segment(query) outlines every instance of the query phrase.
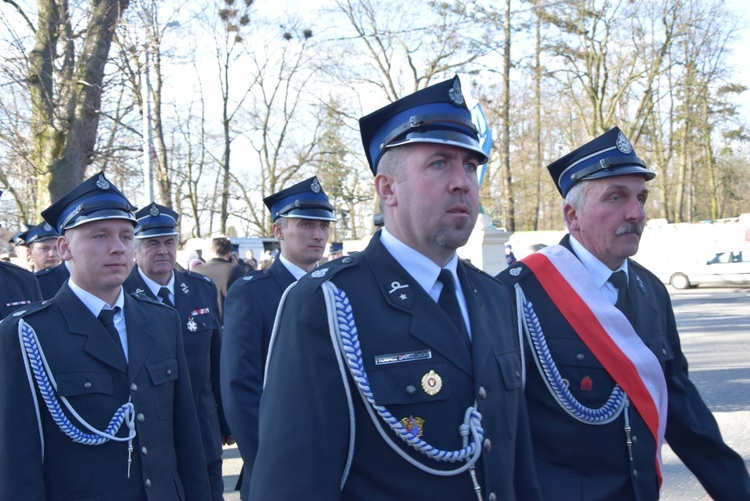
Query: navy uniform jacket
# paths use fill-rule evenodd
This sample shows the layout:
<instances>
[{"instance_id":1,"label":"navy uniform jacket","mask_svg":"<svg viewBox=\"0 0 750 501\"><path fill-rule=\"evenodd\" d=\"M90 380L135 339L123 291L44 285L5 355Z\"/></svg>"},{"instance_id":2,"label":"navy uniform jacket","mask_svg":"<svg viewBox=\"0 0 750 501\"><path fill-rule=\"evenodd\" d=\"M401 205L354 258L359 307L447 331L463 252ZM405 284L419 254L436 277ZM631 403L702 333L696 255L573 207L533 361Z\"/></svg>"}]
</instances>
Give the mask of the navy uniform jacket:
<instances>
[{"instance_id":1,"label":"navy uniform jacket","mask_svg":"<svg viewBox=\"0 0 750 501\"><path fill-rule=\"evenodd\" d=\"M268 269L251 272L235 282L229 290L225 303L224 332L221 363L223 404L226 415L243 460L240 491L243 499L248 499L251 474L258 446L258 413L267 353L277 309L284 290L296 280L278 258Z\"/></svg>"},{"instance_id":2,"label":"navy uniform jacket","mask_svg":"<svg viewBox=\"0 0 750 501\"><path fill-rule=\"evenodd\" d=\"M52 268L48 268L35 273L38 282L41 290L43 299L51 299L68 279L70 275L69 271L64 261L59 265Z\"/></svg>"},{"instance_id":3,"label":"navy uniform jacket","mask_svg":"<svg viewBox=\"0 0 750 501\"><path fill-rule=\"evenodd\" d=\"M203 453L177 316L173 309L155 303L147 298L125 295L124 311L128 337L129 364L104 327L65 284L53 299L33 305L22 314L18 311L0 324L0 408L0 499L26 501L89 499L127 501L140 500L157 501L210 499L207 474L202 461ZM117 409L131 399L136 413L131 472L127 479L128 442L110 441L98 446L79 444L61 432L36 389L40 410L44 455L43 461L37 418L19 344L18 323L20 317L34 329L57 385L57 394L67 398L80 417L102 431ZM125 436L126 427L118 432L118 436Z\"/></svg>"},{"instance_id":4,"label":"navy uniform jacket","mask_svg":"<svg viewBox=\"0 0 750 501\"><path fill-rule=\"evenodd\" d=\"M658 496L655 462L655 443L643 420L632 405L629 410L632 441L633 461L628 458L623 415L606 425L586 425L569 416L557 403L546 386L527 347L525 356L527 367L526 393L539 480L546 498L557 499L562 491L568 500L613 499L656 500ZM670 299L666 288L655 276L634 261L629 260L629 285L635 313L635 330L660 362L664 370L668 392L668 415L665 440L715 500L750 499L750 481L742 458L723 443L715 420L688 376L687 360L682 352ZM599 408L613 391L614 381L553 304L529 269L520 261L505 270L497 277L512 290L515 282L521 285L527 301L531 302L540 322L552 356L563 378L569 381L569 390L578 401L590 408ZM561 243L572 252L566 236ZM592 385L580 383L588 376Z\"/></svg>"},{"instance_id":5,"label":"navy uniform jacket","mask_svg":"<svg viewBox=\"0 0 750 501\"><path fill-rule=\"evenodd\" d=\"M38 284L33 273L20 267L10 263L0 261L0 320L8 316L14 311L31 303L42 299L42 295Z\"/></svg>"},{"instance_id":6,"label":"navy uniform jacket","mask_svg":"<svg viewBox=\"0 0 750 501\"><path fill-rule=\"evenodd\" d=\"M383 246L378 232L364 252L328 263L300 280L289 292L278 320L278 337L270 348L268 373L260 407L260 443L250 485L251 500L279 499L333 500L344 499L477 500L468 471L455 476L438 476L421 471L393 451L376 430L350 377L356 429L351 429L346 396L330 335L321 282L328 279L347 293L358 330L364 361L376 402L389 410L397 420L413 417L424 420L422 439L442 450L459 450L463 446L459 431L466 409L477 402L485 437L477 470L485 499L536 499L537 492L521 382L520 352L508 293L489 276L460 262L458 272L466 298L473 335L472 354L457 328L440 307L396 261ZM460 464L435 462L406 445L388 429L388 433L405 453L430 467L444 470L457 468ZM442 379L442 388L432 396L423 390L422 379L432 370ZM352 432L355 438L352 468L342 492L340 488ZM376 356L406 354L404 362L375 365ZM394 290L394 282L406 287Z\"/></svg>"},{"instance_id":7,"label":"navy uniform jacket","mask_svg":"<svg viewBox=\"0 0 750 501\"><path fill-rule=\"evenodd\" d=\"M222 335L218 317L216 289L209 278L190 271L182 272L175 270L174 294L175 308L178 312L182 329L182 337L201 434L206 463L210 464L222 458L222 437L230 434L221 408L219 362ZM123 285L128 293L137 291L157 301L139 273L136 265ZM189 321L192 317L194 324ZM195 330L191 330L192 324Z\"/></svg>"}]
</instances>

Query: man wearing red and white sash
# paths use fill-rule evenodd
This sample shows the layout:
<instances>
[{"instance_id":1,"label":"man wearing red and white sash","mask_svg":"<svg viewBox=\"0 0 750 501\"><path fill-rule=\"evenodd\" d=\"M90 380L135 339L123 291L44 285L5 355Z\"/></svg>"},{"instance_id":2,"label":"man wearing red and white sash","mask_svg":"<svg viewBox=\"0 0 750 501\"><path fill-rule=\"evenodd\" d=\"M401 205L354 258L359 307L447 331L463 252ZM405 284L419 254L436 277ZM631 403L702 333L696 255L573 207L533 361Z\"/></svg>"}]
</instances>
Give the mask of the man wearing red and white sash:
<instances>
[{"instance_id":1,"label":"man wearing red and white sash","mask_svg":"<svg viewBox=\"0 0 750 501\"><path fill-rule=\"evenodd\" d=\"M538 477L546 499L658 499L661 482L661 445L666 441L714 499L750 499L750 478L742 458L724 443L715 420L688 376L686 359L681 349L670 299L665 287L653 274L629 258L636 253L645 221L646 182L656 177L637 156L624 134L616 127L547 166L564 200L563 214L569 232L560 243L513 264L497 277L514 292L525 344L525 385Z\"/></svg>"}]
</instances>

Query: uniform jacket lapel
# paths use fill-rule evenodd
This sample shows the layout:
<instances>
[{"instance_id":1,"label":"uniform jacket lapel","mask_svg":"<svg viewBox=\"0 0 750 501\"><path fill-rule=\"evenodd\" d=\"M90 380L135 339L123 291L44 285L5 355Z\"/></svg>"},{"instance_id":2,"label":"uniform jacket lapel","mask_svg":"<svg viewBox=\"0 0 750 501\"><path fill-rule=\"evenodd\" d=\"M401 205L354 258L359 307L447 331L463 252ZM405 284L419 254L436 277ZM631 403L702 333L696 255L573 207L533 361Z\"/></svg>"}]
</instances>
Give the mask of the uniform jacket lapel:
<instances>
[{"instance_id":1,"label":"uniform jacket lapel","mask_svg":"<svg viewBox=\"0 0 750 501\"><path fill-rule=\"evenodd\" d=\"M376 234L365 252L371 264L373 273L383 296L390 306L411 316L410 334L449 360L467 374L472 375L471 355L467 349L465 340L461 339L462 335L442 309L393 257L380 242L379 234Z\"/></svg>"},{"instance_id":2,"label":"uniform jacket lapel","mask_svg":"<svg viewBox=\"0 0 750 501\"><path fill-rule=\"evenodd\" d=\"M54 301L59 306L60 310L68 325L69 330L72 334L86 337L85 349L88 354L104 363L113 367L122 372L127 374L128 367L124 357L103 325L73 292L66 282L55 296Z\"/></svg>"},{"instance_id":3,"label":"uniform jacket lapel","mask_svg":"<svg viewBox=\"0 0 750 501\"><path fill-rule=\"evenodd\" d=\"M471 344L473 363L475 371L479 371L484 365L487 359L495 349L496 345L492 339L498 335L506 335L498 331L503 327L498 325L494 326L489 324L486 313L484 311L484 300L481 293L476 286L471 280L463 263L460 260L457 269L458 275L466 302L471 329Z\"/></svg>"}]
</instances>

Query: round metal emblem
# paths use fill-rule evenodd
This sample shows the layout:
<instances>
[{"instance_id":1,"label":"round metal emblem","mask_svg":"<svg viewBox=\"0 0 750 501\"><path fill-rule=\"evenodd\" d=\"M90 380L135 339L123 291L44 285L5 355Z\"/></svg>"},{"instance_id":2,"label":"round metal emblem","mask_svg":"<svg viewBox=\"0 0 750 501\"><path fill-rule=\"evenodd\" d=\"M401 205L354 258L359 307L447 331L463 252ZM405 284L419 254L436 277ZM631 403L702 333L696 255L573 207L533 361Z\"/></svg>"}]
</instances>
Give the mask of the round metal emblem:
<instances>
[{"instance_id":1,"label":"round metal emblem","mask_svg":"<svg viewBox=\"0 0 750 501\"><path fill-rule=\"evenodd\" d=\"M424 375L421 380L421 385L424 391L429 395L435 395L441 390L442 386L442 379L434 370L430 370L430 372Z\"/></svg>"}]
</instances>

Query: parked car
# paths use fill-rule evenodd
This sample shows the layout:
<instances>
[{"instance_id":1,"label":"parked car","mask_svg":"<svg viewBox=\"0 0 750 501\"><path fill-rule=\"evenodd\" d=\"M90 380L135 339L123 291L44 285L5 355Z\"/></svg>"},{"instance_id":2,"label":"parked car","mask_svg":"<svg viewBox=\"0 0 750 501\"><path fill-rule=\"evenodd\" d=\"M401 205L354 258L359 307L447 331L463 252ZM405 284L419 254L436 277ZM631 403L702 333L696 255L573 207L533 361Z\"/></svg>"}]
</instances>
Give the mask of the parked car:
<instances>
[{"instance_id":1,"label":"parked car","mask_svg":"<svg viewBox=\"0 0 750 501\"><path fill-rule=\"evenodd\" d=\"M718 252L705 262L684 265L671 273L670 284L677 289L685 289L700 285L729 285L750 286L750 248L742 251L732 251Z\"/></svg>"}]
</instances>

